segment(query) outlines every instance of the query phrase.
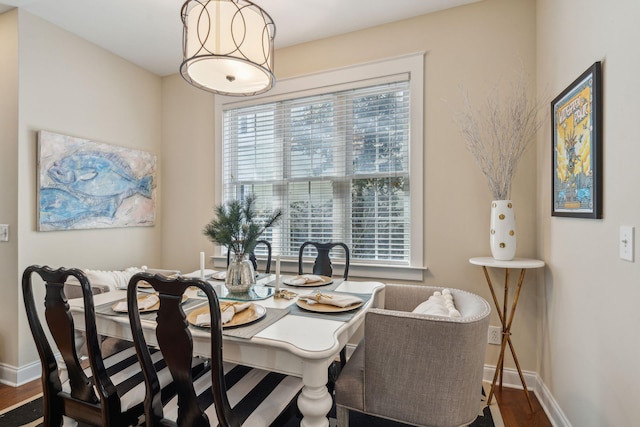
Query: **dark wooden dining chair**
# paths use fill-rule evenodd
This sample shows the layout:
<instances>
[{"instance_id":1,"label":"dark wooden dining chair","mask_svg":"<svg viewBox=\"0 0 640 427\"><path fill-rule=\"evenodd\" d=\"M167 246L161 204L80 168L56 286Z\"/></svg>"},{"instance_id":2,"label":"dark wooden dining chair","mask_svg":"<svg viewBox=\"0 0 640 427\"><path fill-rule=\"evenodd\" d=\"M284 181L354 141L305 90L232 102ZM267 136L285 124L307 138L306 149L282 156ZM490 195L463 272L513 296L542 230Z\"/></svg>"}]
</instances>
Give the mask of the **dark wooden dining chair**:
<instances>
[{"instance_id":1,"label":"dark wooden dining chair","mask_svg":"<svg viewBox=\"0 0 640 427\"><path fill-rule=\"evenodd\" d=\"M298 260L298 274L303 275L303 257L306 246L311 246L316 249L317 253L312 270L313 274L331 277L333 276L333 270L330 257L330 251L335 247L340 247L344 250L345 264L343 275L345 281L348 277L350 261L350 252L349 248L345 243L339 242L327 242L323 243L311 241L306 241L300 246Z\"/></svg>"},{"instance_id":2,"label":"dark wooden dining chair","mask_svg":"<svg viewBox=\"0 0 640 427\"><path fill-rule=\"evenodd\" d=\"M222 326L219 301L211 286L200 279L180 277L172 278L144 273L138 273L132 277L128 289L128 310L136 349L143 371L146 385L145 414L148 426L238 426L245 424L268 426L284 425L297 409L296 399L302 387L302 379L286 375L223 362ZM150 357L138 311L136 293L137 283L143 280L150 283L161 299L157 315L156 340L172 375L178 396L167 401L161 393L155 368ZM182 307L183 295L189 287L195 287L204 293L211 315L210 373L194 378L189 368L193 355L193 341L187 317Z\"/></svg>"},{"instance_id":3,"label":"dark wooden dining chair","mask_svg":"<svg viewBox=\"0 0 640 427\"><path fill-rule=\"evenodd\" d=\"M257 240L256 246L260 245L264 245L266 247L267 255L265 274L269 274L270 272L272 256L272 247L270 242L266 240ZM249 260L251 261L254 268L254 271L258 271L257 259L255 254L256 253L252 251L249 256ZM231 251L229 249L227 252L227 266L229 266L230 262Z\"/></svg>"},{"instance_id":4,"label":"dark wooden dining chair","mask_svg":"<svg viewBox=\"0 0 640 427\"><path fill-rule=\"evenodd\" d=\"M333 277L333 270L330 257L331 250L335 247L340 247L344 250L345 264L343 274L343 278L347 281L349 272L350 258L350 251L348 246L342 242L323 242L306 241L300 246L298 260L298 274L303 275L303 257L306 246L315 247L317 253L312 270L313 274ZM340 367L336 366L335 362L330 365L329 370L329 382L328 387L330 392L332 392L335 381L339 373L341 368L345 366L347 360L346 355L346 347L343 347L339 354L340 362Z\"/></svg>"},{"instance_id":5,"label":"dark wooden dining chair","mask_svg":"<svg viewBox=\"0 0 640 427\"><path fill-rule=\"evenodd\" d=\"M92 289L87 277L81 270L60 268L55 270L43 265L25 268L22 279L22 288L27 318L41 362L45 426L62 426L63 415L82 423L106 426L139 425L143 413L144 385L135 351L132 344L103 359L100 347L100 339L96 331L95 315ZM80 284L85 311L84 316L88 360L82 362L77 352L74 331L75 327L64 290L65 281L70 277L75 277ZM40 292L34 292L34 275L38 275L44 282L44 315L46 322L42 324L35 299ZM59 365L53 350L56 346L66 366L67 379L61 378L64 367ZM153 359L158 362L161 358L160 352L154 351ZM45 325L50 332L53 342L45 332Z\"/></svg>"}]
</instances>

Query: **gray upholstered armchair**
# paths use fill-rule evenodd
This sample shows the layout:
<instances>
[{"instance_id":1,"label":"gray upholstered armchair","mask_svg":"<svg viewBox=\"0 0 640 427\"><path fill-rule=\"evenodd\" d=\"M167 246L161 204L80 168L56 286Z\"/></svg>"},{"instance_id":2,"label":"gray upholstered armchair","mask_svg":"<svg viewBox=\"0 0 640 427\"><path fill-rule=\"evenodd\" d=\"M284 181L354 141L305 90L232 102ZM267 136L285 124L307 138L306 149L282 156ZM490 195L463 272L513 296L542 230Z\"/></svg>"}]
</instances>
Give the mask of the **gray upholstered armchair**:
<instances>
[{"instance_id":1,"label":"gray upholstered armchair","mask_svg":"<svg viewBox=\"0 0 640 427\"><path fill-rule=\"evenodd\" d=\"M480 410L483 369L490 310L489 304L481 297L462 290L450 289L453 301L461 317L448 317L411 313L418 305L443 288L409 285L387 285L385 289L385 309L371 309L366 315L364 338L350 358L338 379L335 387L338 423L339 427L348 427L348 411L352 410L413 425L447 427L467 425L473 422Z\"/></svg>"}]
</instances>

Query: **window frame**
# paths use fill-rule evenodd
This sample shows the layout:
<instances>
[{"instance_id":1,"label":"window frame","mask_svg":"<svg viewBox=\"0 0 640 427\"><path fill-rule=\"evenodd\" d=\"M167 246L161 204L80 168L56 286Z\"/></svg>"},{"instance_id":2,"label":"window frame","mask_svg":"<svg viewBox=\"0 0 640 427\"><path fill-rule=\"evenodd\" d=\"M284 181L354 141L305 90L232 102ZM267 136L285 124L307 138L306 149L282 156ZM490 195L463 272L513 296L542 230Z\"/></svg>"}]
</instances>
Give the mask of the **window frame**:
<instances>
[{"instance_id":1,"label":"window frame","mask_svg":"<svg viewBox=\"0 0 640 427\"><path fill-rule=\"evenodd\" d=\"M223 110L292 98L369 86L408 78L410 90L411 121L409 150L410 156L410 181L411 207L410 212L411 224L409 265L377 262L351 261L350 266L350 275L356 277L382 278L400 280L423 280L425 272L423 231L424 217L424 180L423 165L424 143L424 53L410 55L362 64L296 77L278 80L277 85L270 92L248 98L241 98L215 95L214 130L215 174L214 199L216 204L221 203L223 194L223 169L222 165L223 151L222 133L223 129ZM297 257L282 257L283 271L297 271ZM215 257L222 257L220 247L215 247Z\"/></svg>"}]
</instances>

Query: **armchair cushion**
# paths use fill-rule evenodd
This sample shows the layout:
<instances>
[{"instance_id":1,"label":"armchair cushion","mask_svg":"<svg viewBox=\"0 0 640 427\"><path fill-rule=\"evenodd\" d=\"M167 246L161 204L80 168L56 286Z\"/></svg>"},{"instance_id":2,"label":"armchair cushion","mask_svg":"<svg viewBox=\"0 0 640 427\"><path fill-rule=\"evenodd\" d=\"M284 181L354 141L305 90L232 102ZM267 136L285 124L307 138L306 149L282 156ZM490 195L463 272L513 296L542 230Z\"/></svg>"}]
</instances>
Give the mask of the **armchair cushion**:
<instances>
[{"instance_id":1,"label":"armchair cushion","mask_svg":"<svg viewBox=\"0 0 640 427\"><path fill-rule=\"evenodd\" d=\"M91 284L93 293L97 294L119 289L126 289L129 281L134 274L141 272L147 272L168 275L179 273L179 270L165 270L148 268L146 265L139 267L130 267L123 270L104 270L82 269ZM68 298L77 298L82 296L79 281L74 277L70 277L65 284L65 292Z\"/></svg>"},{"instance_id":2,"label":"armchair cushion","mask_svg":"<svg viewBox=\"0 0 640 427\"><path fill-rule=\"evenodd\" d=\"M122 271L114 270L109 271L85 269L83 271L87 276L92 286L100 285L105 286L110 290L122 289L126 289L129 281L134 274L148 270L145 265L140 268L136 267L130 267Z\"/></svg>"},{"instance_id":3,"label":"armchair cushion","mask_svg":"<svg viewBox=\"0 0 640 427\"><path fill-rule=\"evenodd\" d=\"M461 316L460 312L456 309L452 294L449 289L443 289L442 292L436 290L434 293L428 300L421 303L412 311L415 313L426 314L450 317L459 317Z\"/></svg>"}]
</instances>

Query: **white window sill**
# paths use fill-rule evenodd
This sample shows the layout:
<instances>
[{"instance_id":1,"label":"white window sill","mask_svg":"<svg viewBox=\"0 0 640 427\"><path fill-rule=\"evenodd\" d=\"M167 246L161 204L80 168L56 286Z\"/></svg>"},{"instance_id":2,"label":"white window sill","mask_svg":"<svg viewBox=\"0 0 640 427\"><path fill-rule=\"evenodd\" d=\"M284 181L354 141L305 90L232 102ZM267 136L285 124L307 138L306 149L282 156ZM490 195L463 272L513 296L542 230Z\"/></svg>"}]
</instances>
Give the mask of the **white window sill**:
<instances>
[{"instance_id":1,"label":"white window sill","mask_svg":"<svg viewBox=\"0 0 640 427\"><path fill-rule=\"evenodd\" d=\"M419 267L403 265L375 264L365 264L351 261L349 271L349 278L357 279L380 280L390 279L396 281L423 281L425 273L429 267ZM281 270L282 274L297 274L297 270L298 266L297 259L283 259L281 262ZM210 258L212 259L217 270L226 269L226 257L215 256ZM342 272L344 264L338 260L331 262L334 268L334 272L337 276ZM313 259L304 260L304 272L311 272L313 264ZM264 266L265 258L258 256L258 269L264 272ZM272 259L271 273L275 273L275 259Z\"/></svg>"}]
</instances>

